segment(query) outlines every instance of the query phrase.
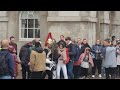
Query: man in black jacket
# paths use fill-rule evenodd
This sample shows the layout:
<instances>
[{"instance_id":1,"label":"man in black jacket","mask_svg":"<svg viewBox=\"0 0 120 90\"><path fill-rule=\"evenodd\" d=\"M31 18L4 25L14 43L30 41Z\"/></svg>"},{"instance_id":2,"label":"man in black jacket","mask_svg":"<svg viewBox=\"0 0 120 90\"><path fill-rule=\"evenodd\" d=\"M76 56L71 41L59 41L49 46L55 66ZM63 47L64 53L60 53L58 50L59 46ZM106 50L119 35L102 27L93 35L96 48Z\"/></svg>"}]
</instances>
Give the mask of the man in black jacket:
<instances>
[{"instance_id":1,"label":"man in black jacket","mask_svg":"<svg viewBox=\"0 0 120 90\"><path fill-rule=\"evenodd\" d=\"M68 71L68 75L70 79L74 79L73 68L73 66L75 58L76 51L74 50L76 50L74 45L73 45L70 37L68 37L65 39L67 46L66 47L68 48L69 52L70 61L68 62L67 67Z\"/></svg>"},{"instance_id":2,"label":"man in black jacket","mask_svg":"<svg viewBox=\"0 0 120 90\"><path fill-rule=\"evenodd\" d=\"M88 44L86 39L83 39L82 47L81 48L81 52L84 53L86 47L90 48L90 52L91 50L91 48L89 44Z\"/></svg>"},{"instance_id":3,"label":"man in black jacket","mask_svg":"<svg viewBox=\"0 0 120 90\"><path fill-rule=\"evenodd\" d=\"M60 36L60 41L58 42L57 43L59 47L60 43L64 44L65 47L66 45L66 43L63 35Z\"/></svg>"},{"instance_id":4,"label":"man in black jacket","mask_svg":"<svg viewBox=\"0 0 120 90\"><path fill-rule=\"evenodd\" d=\"M30 57L30 51L31 53L30 48L31 47L30 43L28 43L23 46L21 48L19 55L21 61L22 71L22 78L25 79L26 79L26 72L28 72L27 79L30 79L30 71L29 67Z\"/></svg>"}]
</instances>

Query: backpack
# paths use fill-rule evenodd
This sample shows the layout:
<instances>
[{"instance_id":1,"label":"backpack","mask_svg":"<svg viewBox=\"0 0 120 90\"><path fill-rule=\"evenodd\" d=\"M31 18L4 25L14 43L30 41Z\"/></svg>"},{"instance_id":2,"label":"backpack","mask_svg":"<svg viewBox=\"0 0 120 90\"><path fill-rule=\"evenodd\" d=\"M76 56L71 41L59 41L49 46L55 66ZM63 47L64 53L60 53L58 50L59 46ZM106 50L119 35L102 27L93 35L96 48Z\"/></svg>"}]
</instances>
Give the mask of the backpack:
<instances>
[{"instance_id":1,"label":"backpack","mask_svg":"<svg viewBox=\"0 0 120 90\"><path fill-rule=\"evenodd\" d=\"M8 65L6 59L6 58L8 54L8 52L4 53L6 54L0 56L0 75L6 75L4 74L8 73Z\"/></svg>"}]
</instances>

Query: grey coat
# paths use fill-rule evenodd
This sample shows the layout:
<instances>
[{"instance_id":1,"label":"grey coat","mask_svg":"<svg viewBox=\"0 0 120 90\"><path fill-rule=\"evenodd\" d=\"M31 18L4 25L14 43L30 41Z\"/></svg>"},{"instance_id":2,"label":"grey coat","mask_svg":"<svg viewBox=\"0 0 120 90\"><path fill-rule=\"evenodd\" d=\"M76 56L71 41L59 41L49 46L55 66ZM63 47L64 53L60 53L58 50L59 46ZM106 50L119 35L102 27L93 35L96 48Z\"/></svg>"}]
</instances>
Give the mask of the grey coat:
<instances>
[{"instance_id":1,"label":"grey coat","mask_svg":"<svg viewBox=\"0 0 120 90\"><path fill-rule=\"evenodd\" d=\"M114 47L106 47L105 57L102 64L104 65L102 66L106 68L113 67L117 67L116 54L116 48Z\"/></svg>"}]
</instances>

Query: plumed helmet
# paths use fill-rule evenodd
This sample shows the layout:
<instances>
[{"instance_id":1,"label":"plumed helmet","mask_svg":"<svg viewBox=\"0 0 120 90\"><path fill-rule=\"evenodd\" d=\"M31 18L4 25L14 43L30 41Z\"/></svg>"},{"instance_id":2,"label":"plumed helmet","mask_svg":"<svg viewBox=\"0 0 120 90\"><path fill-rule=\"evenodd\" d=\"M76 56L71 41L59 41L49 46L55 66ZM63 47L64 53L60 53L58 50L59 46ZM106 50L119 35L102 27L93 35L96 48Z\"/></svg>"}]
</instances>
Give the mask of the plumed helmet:
<instances>
[{"instance_id":1,"label":"plumed helmet","mask_svg":"<svg viewBox=\"0 0 120 90\"><path fill-rule=\"evenodd\" d=\"M47 43L51 45L52 45L53 42L52 39L48 39Z\"/></svg>"}]
</instances>

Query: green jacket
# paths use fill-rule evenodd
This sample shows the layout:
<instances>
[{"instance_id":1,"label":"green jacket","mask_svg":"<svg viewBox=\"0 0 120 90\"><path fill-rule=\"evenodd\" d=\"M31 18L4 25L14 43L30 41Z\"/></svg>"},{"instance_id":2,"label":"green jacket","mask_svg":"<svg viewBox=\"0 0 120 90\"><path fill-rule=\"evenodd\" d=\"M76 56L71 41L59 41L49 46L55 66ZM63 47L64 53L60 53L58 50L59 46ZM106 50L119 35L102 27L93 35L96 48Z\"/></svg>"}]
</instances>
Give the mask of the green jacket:
<instances>
[{"instance_id":1,"label":"green jacket","mask_svg":"<svg viewBox=\"0 0 120 90\"><path fill-rule=\"evenodd\" d=\"M34 50L35 47L33 46L31 47L30 48L30 53L33 49Z\"/></svg>"}]
</instances>

